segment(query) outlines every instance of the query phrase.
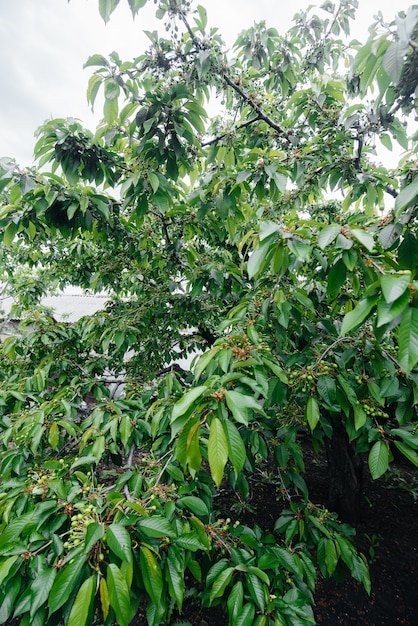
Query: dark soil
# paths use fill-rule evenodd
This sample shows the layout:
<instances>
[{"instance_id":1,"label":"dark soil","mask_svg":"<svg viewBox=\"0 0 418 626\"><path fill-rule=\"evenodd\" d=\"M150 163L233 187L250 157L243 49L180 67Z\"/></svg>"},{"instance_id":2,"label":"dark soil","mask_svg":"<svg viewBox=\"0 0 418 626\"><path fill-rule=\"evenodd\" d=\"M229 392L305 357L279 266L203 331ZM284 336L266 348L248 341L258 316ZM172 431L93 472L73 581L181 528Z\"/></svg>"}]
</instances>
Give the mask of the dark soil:
<instances>
[{"instance_id":1,"label":"dark soil","mask_svg":"<svg viewBox=\"0 0 418 626\"><path fill-rule=\"evenodd\" d=\"M361 585L350 578L340 584L330 580L319 579L315 595L316 605L314 612L318 624L326 626L393 626L397 624L408 626L418 625L418 533L417 515L418 505L418 474L412 467L401 460L392 464L393 468L389 476L373 482L367 473L365 479L361 521L356 524L356 544L359 551L366 555L370 566L372 589L369 597ZM270 485L257 485L251 496L250 511L239 513L240 521L249 525L256 523L270 531L275 520L280 515L279 505L275 502L274 491ZM202 609L195 604L186 602L181 617L171 622L189 626L227 626L227 620L218 608ZM312 501L327 505L328 489L327 469L325 462L320 463L312 457L308 462L309 489ZM228 510L235 503L229 500L230 494L222 495L222 509ZM146 626L146 619L140 615L133 621L133 626Z\"/></svg>"},{"instance_id":2,"label":"dark soil","mask_svg":"<svg viewBox=\"0 0 418 626\"><path fill-rule=\"evenodd\" d=\"M363 587L351 578L338 585L332 580L320 580L315 596L316 600L315 616L318 624L329 625L340 624L346 626L392 626L398 624L413 626L418 624L418 526L417 522L418 500L418 477L415 471L401 461L395 464L390 478L373 481L367 476L364 491L361 520L356 526L356 544L359 550L365 554L369 561L372 587L369 597ZM318 495L325 495L326 483L318 476Z\"/></svg>"}]
</instances>

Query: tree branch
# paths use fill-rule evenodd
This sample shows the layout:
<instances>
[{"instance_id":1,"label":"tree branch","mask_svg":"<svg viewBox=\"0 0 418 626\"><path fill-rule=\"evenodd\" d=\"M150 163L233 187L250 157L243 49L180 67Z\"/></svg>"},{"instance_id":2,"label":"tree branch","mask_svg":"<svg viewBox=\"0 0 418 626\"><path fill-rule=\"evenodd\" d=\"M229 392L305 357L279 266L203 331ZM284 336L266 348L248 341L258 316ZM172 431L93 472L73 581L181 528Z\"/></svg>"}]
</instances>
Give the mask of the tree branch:
<instances>
[{"instance_id":1,"label":"tree branch","mask_svg":"<svg viewBox=\"0 0 418 626\"><path fill-rule=\"evenodd\" d=\"M212 139L202 143L201 145L202 147L206 147L214 144L221 140L229 135L229 131L215 137ZM261 119L259 115L256 115L256 116L239 125L234 129L236 130L240 130L253 124Z\"/></svg>"},{"instance_id":2,"label":"tree branch","mask_svg":"<svg viewBox=\"0 0 418 626\"><path fill-rule=\"evenodd\" d=\"M218 68L221 76L226 84L234 90L239 95L241 99L249 105L257 115L253 121L258 119L263 121L280 135L284 137L287 141L293 145L288 133L279 125L271 119L253 99L241 89L241 87L230 78L226 71L222 68ZM188 32L193 42L198 50L204 50L205 48L198 39L194 33L185 15L182 11L180 17Z\"/></svg>"},{"instance_id":3,"label":"tree branch","mask_svg":"<svg viewBox=\"0 0 418 626\"><path fill-rule=\"evenodd\" d=\"M266 115L258 104L248 95L242 90L240 86L233 81L223 69L221 72L222 77L227 84L257 113L258 118L262 120L280 135L284 137L289 143L293 144L289 137L288 133L279 125L274 122L270 117Z\"/></svg>"}]
</instances>

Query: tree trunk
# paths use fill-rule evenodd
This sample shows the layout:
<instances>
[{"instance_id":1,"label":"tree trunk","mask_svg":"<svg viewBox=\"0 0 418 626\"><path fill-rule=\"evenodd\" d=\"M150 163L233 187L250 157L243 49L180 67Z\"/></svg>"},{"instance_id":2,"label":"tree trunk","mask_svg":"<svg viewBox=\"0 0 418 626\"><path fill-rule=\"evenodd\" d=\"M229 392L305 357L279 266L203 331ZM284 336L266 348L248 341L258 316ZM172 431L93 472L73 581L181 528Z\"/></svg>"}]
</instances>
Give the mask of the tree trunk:
<instances>
[{"instance_id":1,"label":"tree trunk","mask_svg":"<svg viewBox=\"0 0 418 626\"><path fill-rule=\"evenodd\" d=\"M354 446L350 443L345 428L341 425L334 424L332 437L327 444L327 453L329 476L329 508L338 513L341 520L345 522L354 523L358 521L360 516L360 507L362 487L362 463L359 457L355 453Z\"/></svg>"}]
</instances>

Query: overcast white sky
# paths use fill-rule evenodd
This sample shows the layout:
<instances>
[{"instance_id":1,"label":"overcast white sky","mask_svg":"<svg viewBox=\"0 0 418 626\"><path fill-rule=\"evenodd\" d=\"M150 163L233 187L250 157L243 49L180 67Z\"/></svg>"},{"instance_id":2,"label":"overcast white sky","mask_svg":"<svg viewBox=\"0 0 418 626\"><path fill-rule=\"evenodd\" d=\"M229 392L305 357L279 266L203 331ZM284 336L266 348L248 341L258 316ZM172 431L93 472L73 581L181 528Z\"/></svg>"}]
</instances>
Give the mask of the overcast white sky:
<instances>
[{"instance_id":1,"label":"overcast white sky","mask_svg":"<svg viewBox=\"0 0 418 626\"><path fill-rule=\"evenodd\" d=\"M0 156L12 156L22 165L31 165L35 129L50 117L79 117L87 127L94 128L100 111L94 118L86 102L86 87L93 68L82 69L84 63L92 53L108 54L115 49L123 60L140 55L149 44L142 31L158 29L164 34L162 23L154 19L155 6L151 1L133 22L126 0L122 0L106 26L100 18L97 0L27 0L0 0L0 69L1 81L0 104ZM321 5L320 0L199 0L207 8L210 24L218 26L226 41L230 44L240 31L263 19L283 33L287 30L295 13L311 4ZM368 26L379 9L389 22L398 10L407 10L413 0L402 0L395 5L391 0L359 0L359 10L352 34L359 39L366 39Z\"/></svg>"}]
</instances>

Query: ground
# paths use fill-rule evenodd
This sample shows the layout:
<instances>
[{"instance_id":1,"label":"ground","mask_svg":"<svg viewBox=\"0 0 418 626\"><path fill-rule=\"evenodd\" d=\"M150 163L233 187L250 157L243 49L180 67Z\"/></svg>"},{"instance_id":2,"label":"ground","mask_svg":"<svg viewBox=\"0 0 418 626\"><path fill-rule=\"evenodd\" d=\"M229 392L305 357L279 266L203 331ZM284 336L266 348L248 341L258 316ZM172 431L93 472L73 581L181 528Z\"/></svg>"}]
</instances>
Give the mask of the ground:
<instances>
[{"instance_id":1,"label":"ground","mask_svg":"<svg viewBox=\"0 0 418 626\"><path fill-rule=\"evenodd\" d=\"M352 579L337 584L332 580L319 580L315 596L316 602L314 613L318 624L325 626L393 626L397 625L412 626L418 623L418 595L417 591L418 569L418 526L417 522L418 502L418 475L412 466L399 459L393 463L390 475L373 482L366 472L361 520L356 526L356 542L358 549L366 555L370 564L372 587L369 597L362 586ZM257 523L261 526L273 523L278 514L272 506L272 489L266 484L253 490L251 505L257 512L239 513L242 523ZM227 620L217 609L201 609L192 603L186 603L181 617L170 623L185 626L227 626ZM326 464L312 458L308 462L309 489L313 500L327 505L327 475ZM139 614L132 626L146 626L146 619ZM225 493L224 498L228 499L229 495Z\"/></svg>"}]
</instances>

